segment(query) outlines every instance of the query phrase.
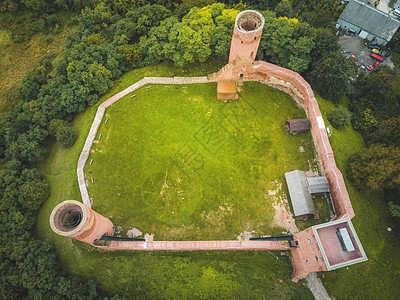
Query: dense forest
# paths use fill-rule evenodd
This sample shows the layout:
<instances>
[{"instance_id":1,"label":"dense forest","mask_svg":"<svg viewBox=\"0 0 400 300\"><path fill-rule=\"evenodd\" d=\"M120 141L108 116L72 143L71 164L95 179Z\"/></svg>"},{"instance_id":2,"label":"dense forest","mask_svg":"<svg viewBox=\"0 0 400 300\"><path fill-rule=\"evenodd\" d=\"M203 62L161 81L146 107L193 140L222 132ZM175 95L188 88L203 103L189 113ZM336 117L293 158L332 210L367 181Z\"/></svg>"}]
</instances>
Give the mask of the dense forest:
<instances>
[{"instance_id":1,"label":"dense forest","mask_svg":"<svg viewBox=\"0 0 400 300\"><path fill-rule=\"evenodd\" d=\"M4 21L4 28L15 26L12 15L33 12L35 22L30 25L32 31L50 32L62 25L59 14L69 13L75 29L67 38L60 58L56 60L51 55L45 58L32 70L27 73L17 90L18 103L12 110L1 113L0 134L0 190L1 254L0 298L7 299L35 298L74 299L92 299L98 297L96 283L62 273L55 251L49 243L36 239L32 230L38 210L49 196L49 187L33 164L42 161L50 144L55 141L64 148L74 144L78 134L70 124L76 114L95 104L122 74L132 69L161 62L172 62L180 66L210 60L227 61L235 17L243 9L256 9L262 12L266 21L258 53L258 58L298 72L308 80L316 92L339 106L344 98L350 98L348 109L343 107L334 110L329 116L332 125L338 128L351 124L363 135L368 147L350 158L347 170L356 188L384 191L393 217L400 218L400 98L398 68L378 67L368 74L360 74L356 79L356 65L341 55L334 24L343 7L336 7L336 1L312 0L301 6L297 0L236 1L190 0L107 0L99 2L92 0L0 0L0 11L8 14ZM400 56L400 35L398 32L389 45L394 57ZM32 32L28 30L10 37L17 42L24 42ZM114 300L121 297L112 295Z\"/></svg>"}]
</instances>

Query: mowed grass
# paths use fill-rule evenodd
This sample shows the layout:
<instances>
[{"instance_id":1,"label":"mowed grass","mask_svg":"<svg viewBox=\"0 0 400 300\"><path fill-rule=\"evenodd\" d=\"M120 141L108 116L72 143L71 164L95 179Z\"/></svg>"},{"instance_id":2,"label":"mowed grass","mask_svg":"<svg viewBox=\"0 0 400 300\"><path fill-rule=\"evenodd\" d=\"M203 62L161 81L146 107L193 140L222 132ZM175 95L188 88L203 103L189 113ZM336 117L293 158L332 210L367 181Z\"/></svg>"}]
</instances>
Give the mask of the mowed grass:
<instances>
[{"instance_id":1,"label":"mowed grass","mask_svg":"<svg viewBox=\"0 0 400 300\"><path fill-rule=\"evenodd\" d=\"M299 152L299 147L310 141L307 134L293 136L284 130L286 119L306 117L304 111L296 106L295 102L286 94L261 84L246 82L238 101L227 103L216 101L216 83L179 86L154 85L136 91L120 100L107 110L98 135L89 158L93 163L86 166L89 190L95 210L111 219L114 224L122 226L125 232L135 226L143 232L155 233L155 239L235 239L243 230L254 231L255 235L273 233L275 211L272 205L276 198L269 195L270 191L276 190L276 186L285 184L284 173L296 169L307 170L314 157L314 147L306 148L304 153Z\"/></svg>"},{"instance_id":2,"label":"mowed grass","mask_svg":"<svg viewBox=\"0 0 400 300\"><path fill-rule=\"evenodd\" d=\"M399 232L396 223L390 216L387 205L381 192L361 191L356 189L348 178L346 171L349 157L354 153L363 149L365 145L362 136L350 126L338 131L332 127L333 134L329 139L334 152L336 163L343 174L348 192L355 212L355 216L352 221L369 260L365 262L331 272L321 273L324 285L329 293L337 299L400 299L400 244L395 232ZM326 114L335 107L332 103L317 96L318 102L326 124L330 125L326 118ZM386 231L388 226L392 226L395 230L391 232ZM348 102L347 98L344 105Z\"/></svg>"},{"instance_id":3,"label":"mowed grass","mask_svg":"<svg viewBox=\"0 0 400 300\"><path fill-rule=\"evenodd\" d=\"M165 298L198 299L226 299L239 298L262 299L314 299L303 284L297 284L290 281L293 269L289 259L280 257L278 253L259 251L225 251L163 252L118 252L100 251L86 244L54 234L49 227L49 217L52 210L57 204L67 199L81 200L76 177L77 161L94 117L97 107L92 107L74 119L74 126L81 134L73 147L65 150L53 144L45 161L40 166L50 186L51 195L40 211L36 224L37 234L41 239L50 241L56 249L64 270L72 274L95 280L100 288L103 295L117 294L132 298L154 299ZM149 67L130 72L123 76L117 84L119 88L115 87L101 100L104 100L144 76L170 76L183 73L184 70L165 65ZM207 74L209 68L200 73L200 67L195 66L189 71L197 75ZM109 126L115 125L115 117L111 117ZM284 99L286 96L280 92L274 91ZM253 101L267 101L257 97ZM280 113L275 117L284 119ZM295 139L302 136L287 136ZM120 213L127 209L122 206ZM256 95L258 91L248 91ZM202 87L201 92L208 94ZM124 113L123 108L117 113ZM242 95L247 93L245 88ZM270 93L274 90L267 89ZM258 93L263 94L262 90Z\"/></svg>"}]
</instances>

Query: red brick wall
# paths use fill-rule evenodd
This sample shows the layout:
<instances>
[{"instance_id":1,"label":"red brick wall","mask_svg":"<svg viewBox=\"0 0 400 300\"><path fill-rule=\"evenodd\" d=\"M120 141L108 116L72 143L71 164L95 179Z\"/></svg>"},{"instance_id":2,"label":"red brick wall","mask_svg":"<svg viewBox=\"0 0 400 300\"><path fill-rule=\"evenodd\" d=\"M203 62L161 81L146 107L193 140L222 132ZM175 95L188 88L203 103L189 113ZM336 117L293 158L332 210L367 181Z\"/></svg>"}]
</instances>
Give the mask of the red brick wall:
<instances>
[{"instance_id":1,"label":"red brick wall","mask_svg":"<svg viewBox=\"0 0 400 300\"><path fill-rule=\"evenodd\" d=\"M326 128L319 128L317 118L322 116L310 85L306 82L302 76L297 73L263 61L258 61L253 64L253 68L254 72L249 72L245 78L258 80L266 84L270 84L271 77L284 81L283 85L285 91L289 93L298 102L302 103L311 122L312 126L312 132L315 144L324 169L325 174L330 185L331 198L335 208L336 214L336 219L347 217L350 218L354 217L354 212L351 203L344 181L342 174L336 165L332 149L327 135ZM293 88L296 88L303 97L299 97ZM284 85L291 83L292 88L288 88Z\"/></svg>"},{"instance_id":2,"label":"red brick wall","mask_svg":"<svg viewBox=\"0 0 400 300\"><path fill-rule=\"evenodd\" d=\"M330 185L331 197L336 213L336 219L347 217L350 218L354 217L354 213L346 187L341 173L336 165L332 149L330 145L325 126L319 129L318 119L322 118L320 110L310 85L304 79L301 75L293 71L262 61L257 61L252 63L228 64L220 71L209 76L210 79L217 81L222 78L226 79L236 80L239 72L244 74L244 80L258 81L284 91L292 96L299 105L304 108L311 122L312 127L311 129L318 154L328 181Z\"/></svg>"}]
</instances>

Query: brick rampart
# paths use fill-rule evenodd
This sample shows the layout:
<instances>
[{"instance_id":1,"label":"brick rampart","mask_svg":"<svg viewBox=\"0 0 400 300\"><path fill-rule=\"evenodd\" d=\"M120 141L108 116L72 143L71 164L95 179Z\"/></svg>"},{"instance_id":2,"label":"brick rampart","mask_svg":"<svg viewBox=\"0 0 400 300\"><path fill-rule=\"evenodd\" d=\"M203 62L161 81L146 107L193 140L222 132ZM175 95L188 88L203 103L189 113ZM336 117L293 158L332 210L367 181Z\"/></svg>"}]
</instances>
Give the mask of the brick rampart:
<instances>
[{"instance_id":1,"label":"brick rampart","mask_svg":"<svg viewBox=\"0 0 400 300\"><path fill-rule=\"evenodd\" d=\"M293 71L262 61L258 61L253 63L250 63L246 66L242 65L229 64L223 67L219 72L209 75L210 81L226 80L230 78L237 81L238 74L243 74L244 80L251 81L257 81L281 90L287 93L303 108L304 108L312 126L311 130L316 148L326 176L330 186L331 198L335 209L336 219L340 219L346 217L350 218L354 217L354 213L342 174L336 165L332 149L330 145L325 126L318 104L310 85L304 79L301 75Z\"/></svg>"}]
</instances>

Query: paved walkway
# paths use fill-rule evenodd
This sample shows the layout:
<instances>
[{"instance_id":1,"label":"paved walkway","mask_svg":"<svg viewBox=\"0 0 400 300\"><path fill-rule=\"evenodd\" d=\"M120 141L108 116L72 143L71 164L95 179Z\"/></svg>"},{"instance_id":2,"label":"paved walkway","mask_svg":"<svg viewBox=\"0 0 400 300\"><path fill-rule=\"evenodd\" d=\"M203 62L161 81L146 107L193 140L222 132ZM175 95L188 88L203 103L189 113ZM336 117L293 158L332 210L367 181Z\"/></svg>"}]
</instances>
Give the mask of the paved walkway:
<instances>
[{"instance_id":1,"label":"paved walkway","mask_svg":"<svg viewBox=\"0 0 400 300\"><path fill-rule=\"evenodd\" d=\"M331 299L325 289L320 279L318 278L316 273L309 273L307 277L306 278L308 288L310 289L313 295L316 300L331 300Z\"/></svg>"},{"instance_id":2,"label":"paved walkway","mask_svg":"<svg viewBox=\"0 0 400 300\"><path fill-rule=\"evenodd\" d=\"M290 250L288 243L283 243L279 241L266 241L252 240L240 241L233 240L229 241L164 241L144 242L122 241L120 242L116 241L112 241L108 247L98 247L110 250L158 250L176 251L199 250Z\"/></svg>"}]
</instances>

